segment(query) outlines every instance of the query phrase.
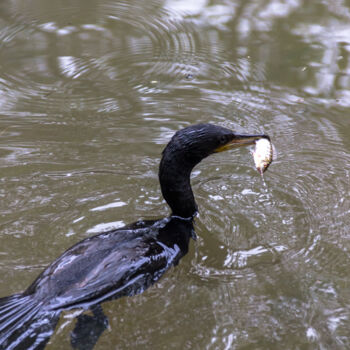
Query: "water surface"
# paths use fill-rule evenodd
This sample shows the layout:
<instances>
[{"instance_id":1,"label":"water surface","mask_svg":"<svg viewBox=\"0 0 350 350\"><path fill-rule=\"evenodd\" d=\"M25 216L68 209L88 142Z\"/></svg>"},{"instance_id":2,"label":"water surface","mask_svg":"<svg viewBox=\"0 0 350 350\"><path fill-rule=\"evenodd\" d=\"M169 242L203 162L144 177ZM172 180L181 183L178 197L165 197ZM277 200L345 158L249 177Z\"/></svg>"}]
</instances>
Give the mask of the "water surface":
<instances>
[{"instance_id":1,"label":"water surface","mask_svg":"<svg viewBox=\"0 0 350 350\"><path fill-rule=\"evenodd\" d=\"M192 182L199 209L196 221L197 242L192 242L189 254L156 285L141 295L103 304L111 327L99 340L96 349L327 349L350 349L350 251L349 185L350 169L350 4L345 1L205 1L111 1L105 0L49 1L37 0L29 2L3 0L0 5L0 262L0 296L24 290L44 267L71 245L95 233L142 219L158 218L169 214L158 185L157 172L162 149L176 130L193 123L210 122L248 133L264 132L270 135L278 151L278 159L265 175L265 186L255 168L248 148L209 157L195 169ZM74 326L74 312L67 312L62 317L48 349L69 349L69 335Z\"/></svg>"}]
</instances>

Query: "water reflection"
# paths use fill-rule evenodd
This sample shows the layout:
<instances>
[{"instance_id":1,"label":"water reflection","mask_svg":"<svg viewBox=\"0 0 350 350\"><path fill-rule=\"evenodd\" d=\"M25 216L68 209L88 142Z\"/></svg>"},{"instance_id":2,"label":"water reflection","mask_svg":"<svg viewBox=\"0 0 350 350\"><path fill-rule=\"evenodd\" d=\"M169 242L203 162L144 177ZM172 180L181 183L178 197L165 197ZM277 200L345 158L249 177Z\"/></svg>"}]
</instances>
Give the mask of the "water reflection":
<instances>
[{"instance_id":1,"label":"water reflection","mask_svg":"<svg viewBox=\"0 0 350 350\"><path fill-rule=\"evenodd\" d=\"M200 211L196 229L199 239L186 260L147 294L107 306L113 330L119 331L101 341L101 348L111 348L111 344L137 349L154 343L159 348L270 348L346 348L350 346L348 335L350 313L348 285L350 207L348 197L349 178L350 128L346 117L349 113L349 30L350 7L346 1L190 1L110 1L104 0L47 2L40 0L28 3L4 0L0 5L0 106L1 203L0 238L1 280L14 282L0 286L1 296L21 290L29 284L40 268L71 245L106 225L118 225L139 219L165 216L168 212L161 200L157 179L157 167L162 147L176 130L196 122L213 122L239 131L269 133L278 149L279 157L266 174L264 187L255 170L248 151L210 158L197 168L192 180ZM74 321L66 322L52 341L51 348L64 348ZM148 316L153 321L152 328L145 329Z\"/></svg>"},{"instance_id":2,"label":"water reflection","mask_svg":"<svg viewBox=\"0 0 350 350\"><path fill-rule=\"evenodd\" d=\"M156 84L170 77L184 79L187 74L191 72L194 53L200 50L200 42L192 24L180 18L174 19L155 2L147 2L147 7L135 4L131 5L127 2L111 3L106 2L87 7L85 2L82 11L83 16L78 20L75 16L77 8L69 5L64 10L68 19L57 18L53 8L48 9L45 5L40 12L34 15L29 7L22 10L21 22L27 22L27 25L16 26L11 23L8 16L4 23L7 28L3 35L6 48L2 53L3 59L8 65L3 81L6 86L4 97L7 102L5 106L10 109L12 105L25 104L26 109L31 109L35 106L40 110L54 110L60 108L81 110L85 109L100 112L126 111L138 104L138 91L152 91ZM35 51L35 55L18 55L18 46L24 52ZM83 23L81 18L91 22ZM21 64L22 70L16 68Z\"/></svg>"}]
</instances>

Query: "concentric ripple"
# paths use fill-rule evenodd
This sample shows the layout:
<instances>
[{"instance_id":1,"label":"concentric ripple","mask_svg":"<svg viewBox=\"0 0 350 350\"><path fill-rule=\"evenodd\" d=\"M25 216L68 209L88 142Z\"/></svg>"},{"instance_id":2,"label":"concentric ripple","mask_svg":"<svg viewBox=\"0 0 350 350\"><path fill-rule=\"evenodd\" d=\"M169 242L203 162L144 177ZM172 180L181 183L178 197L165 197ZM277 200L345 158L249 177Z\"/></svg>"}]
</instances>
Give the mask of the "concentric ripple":
<instances>
[{"instance_id":1,"label":"concentric ripple","mask_svg":"<svg viewBox=\"0 0 350 350\"><path fill-rule=\"evenodd\" d=\"M163 147L178 129L199 122L210 122L244 133L265 133L270 135L278 152L278 158L270 167L262 180L255 168L249 150L244 148L210 156L194 169L192 183L199 210L196 220L197 243L192 242L187 256L156 285L144 294L104 305L113 332L105 332L97 346L102 348L143 349L151 345L160 349L233 349L254 348L349 349L349 273L350 256L349 235L350 223L349 186L350 172L349 109L349 59L348 6L340 2L260 1L127 1L97 0L28 1L4 0L0 2L0 154L1 158L0 197L2 257L0 267L3 282L1 296L24 290L44 266L76 242L95 233L141 219L152 219L169 215L169 210L162 199L157 177L157 169ZM70 333L76 323L72 320L58 327L51 346L56 349L68 349Z\"/></svg>"},{"instance_id":2,"label":"concentric ripple","mask_svg":"<svg viewBox=\"0 0 350 350\"><path fill-rule=\"evenodd\" d=\"M133 105L139 102L137 94L143 91L153 91L160 84L168 83L170 79L184 79L194 73L196 63L194 57L195 52L200 51L200 38L191 22L167 12L158 6L158 2L134 3L125 1L102 4L95 8L71 6L60 9L58 17L54 7L44 7L40 13L33 13L30 7L21 10L19 15L16 8L9 8L9 17L3 19L1 61L7 63L6 75L0 76L3 110L9 110L20 107L24 110L51 111L63 108L67 110L78 109L94 110L98 112L109 112L117 110L127 111ZM78 14L83 10L86 23L82 23ZM124 85L124 90L115 90L116 85ZM22 47L23 55L18 55L18 47ZM33 42L41 47L30 48ZM35 54L28 56L28 52L35 50ZM16 48L15 55L12 48Z\"/></svg>"},{"instance_id":3,"label":"concentric ripple","mask_svg":"<svg viewBox=\"0 0 350 350\"><path fill-rule=\"evenodd\" d=\"M278 151L278 159L272 164L262 180L254 168L253 160L247 149L212 158L209 165L200 165L193 178L193 182L200 205L200 226L206 236L198 242L201 248L197 254L192 271L206 279L224 275L230 280L250 276L257 266L277 263L284 261L288 264L312 264L316 270L323 267L342 269L349 258L348 249L338 244L343 240L344 228L350 226L350 220L343 214L348 211L347 196L350 171L345 166L340 170L341 164L348 164L350 157L345 150L344 141L338 128L326 118L319 118L319 106L312 100L291 105L275 103L267 110L258 105L245 104L253 111L256 107L257 113L244 117L232 128L246 130L244 126L249 124L251 132L257 131L269 133ZM218 247L215 261L211 259L209 252ZM265 119L265 129L258 125L263 115ZM327 234L330 222L332 226L332 235ZM304 111L303 115L298 114L300 109ZM275 96L273 90L269 96ZM284 113L288 107L288 116Z\"/></svg>"}]
</instances>

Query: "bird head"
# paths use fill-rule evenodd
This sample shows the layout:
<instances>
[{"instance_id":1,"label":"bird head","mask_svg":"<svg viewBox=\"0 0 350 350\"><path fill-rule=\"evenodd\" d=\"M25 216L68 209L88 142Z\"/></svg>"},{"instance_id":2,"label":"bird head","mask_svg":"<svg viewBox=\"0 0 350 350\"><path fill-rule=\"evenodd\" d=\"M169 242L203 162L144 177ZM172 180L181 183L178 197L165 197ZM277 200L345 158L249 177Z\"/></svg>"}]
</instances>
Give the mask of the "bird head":
<instances>
[{"instance_id":1,"label":"bird head","mask_svg":"<svg viewBox=\"0 0 350 350\"><path fill-rule=\"evenodd\" d=\"M181 158L184 160L188 160L192 163L196 164L206 157L212 154L243 146L248 146L254 144L254 142L262 138L270 138L266 135L248 135L235 133L231 130L223 127L211 124L196 124L180 130L175 134L169 143L164 152L169 152L175 154L181 154Z\"/></svg>"}]
</instances>

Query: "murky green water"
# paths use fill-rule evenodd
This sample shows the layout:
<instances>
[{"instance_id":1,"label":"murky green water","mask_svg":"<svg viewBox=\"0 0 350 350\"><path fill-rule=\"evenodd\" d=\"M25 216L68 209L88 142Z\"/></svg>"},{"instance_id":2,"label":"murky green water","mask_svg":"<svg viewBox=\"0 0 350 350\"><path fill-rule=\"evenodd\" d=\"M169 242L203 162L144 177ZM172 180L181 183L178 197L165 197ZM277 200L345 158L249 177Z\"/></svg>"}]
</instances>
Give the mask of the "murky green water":
<instances>
[{"instance_id":1,"label":"murky green water","mask_svg":"<svg viewBox=\"0 0 350 350\"><path fill-rule=\"evenodd\" d=\"M191 247L189 254L156 285L141 295L103 304L110 321L110 330L103 334L95 349L350 349L350 200L349 196L350 156L350 3L344 0L312 1L291 0L241 1L129 1L87 0L81 1L3 0L0 4L0 278L0 296L24 290L41 270L71 245L97 232L138 220L165 216L170 212L161 198L157 175L158 165L162 149L173 133L180 128L197 122L211 122L243 132L265 132L271 136L280 156L266 174L264 186L247 149L211 156L195 169L192 182L199 207L196 232L199 238ZM74 325L74 312L62 316L48 349L69 349L69 334Z\"/></svg>"}]
</instances>

